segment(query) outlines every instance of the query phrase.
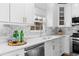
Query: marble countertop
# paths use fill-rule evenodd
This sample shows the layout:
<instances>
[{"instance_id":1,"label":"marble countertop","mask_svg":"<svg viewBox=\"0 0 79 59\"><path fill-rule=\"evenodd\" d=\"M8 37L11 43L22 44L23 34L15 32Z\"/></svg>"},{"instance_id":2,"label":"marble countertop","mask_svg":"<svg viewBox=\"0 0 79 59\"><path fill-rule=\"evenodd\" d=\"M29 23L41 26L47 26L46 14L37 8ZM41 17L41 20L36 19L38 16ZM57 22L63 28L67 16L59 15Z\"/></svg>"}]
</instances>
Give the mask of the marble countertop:
<instances>
[{"instance_id":1,"label":"marble countertop","mask_svg":"<svg viewBox=\"0 0 79 59\"><path fill-rule=\"evenodd\" d=\"M50 36L46 36L34 38L30 38L26 39L27 44L19 46L8 46L8 43L7 42L1 43L0 44L0 55L5 55L3 54L7 53L18 50L19 49L27 48L34 45L46 42L47 41L59 38L64 37L64 35L48 35Z\"/></svg>"}]
</instances>

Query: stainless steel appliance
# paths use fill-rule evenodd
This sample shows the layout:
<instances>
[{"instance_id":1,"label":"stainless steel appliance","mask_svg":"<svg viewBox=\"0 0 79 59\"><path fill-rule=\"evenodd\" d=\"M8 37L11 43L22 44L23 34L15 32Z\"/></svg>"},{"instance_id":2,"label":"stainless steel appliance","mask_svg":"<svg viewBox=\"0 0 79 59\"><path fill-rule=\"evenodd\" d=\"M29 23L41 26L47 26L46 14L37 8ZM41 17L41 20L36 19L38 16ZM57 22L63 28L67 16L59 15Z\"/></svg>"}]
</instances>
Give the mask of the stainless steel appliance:
<instances>
[{"instance_id":1,"label":"stainless steel appliance","mask_svg":"<svg viewBox=\"0 0 79 59\"><path fill-rule=\"evenodd\" d=\"M72 23L79 23L79 17L73 17L72 19Z\"/></svg>"},{"instance_id":2,"label":"stainless steel appliance","mask_svg":"<svg viewBox=\"0 0 79 59\"><path fill-rule=\"evenodd\" d=\"M73 47L72 51L75 53L79 53L79 38L74 38L72 41L72 49Z\"/></svg>"},{"instance_id":3,"label":"stainless steel appliance","mask_svg":"<svg viewBox=\"0 0 79 59\"><path fill-rule=\"evenodd\" d=\"M76 32L78 33L73 33L72 37L71 35L72 39L72 52L75 53L79 53L79 31Z\"/></svg>"},{"instance_id":4,"label":"stainless steel appliance","mask_svg":"<svg viewBox=\"0 0 79 59\"><path fill-rule=\"evenodd\" d=\"M25 48L26 54L25 52L25 56L44 56L44 44L43 43L41 44L35 45L28 48Z\"/></svg>"}]
</instances>

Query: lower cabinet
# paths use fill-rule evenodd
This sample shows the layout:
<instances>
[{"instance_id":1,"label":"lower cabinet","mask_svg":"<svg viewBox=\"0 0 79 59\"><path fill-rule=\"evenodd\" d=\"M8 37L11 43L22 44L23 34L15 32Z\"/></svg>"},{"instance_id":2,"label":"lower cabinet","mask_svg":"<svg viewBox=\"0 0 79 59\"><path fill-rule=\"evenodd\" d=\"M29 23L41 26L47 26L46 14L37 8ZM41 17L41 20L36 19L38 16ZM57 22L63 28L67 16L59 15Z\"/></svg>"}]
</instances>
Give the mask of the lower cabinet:
<instances>
[{"instance_id":1,"label":"lower cabinet","mask_svg":"<svg viewBox=\"0 0 79 59\"><path fill-rule=\"evenodd\" d=\"M53 55L56 56L61 56L64 52L63 46L64 48L62 38L59 38L57 39L52 42L53 44L52 43L53 51Z\"/></svg>"},{"instance_id":2,"label":"lower cabinet","mask_svg":"<svg viewBox=\"0 0 79 59\"><path fill-rule=\"evenodd\" d=\"M7 53L1 56L24 56L24 49L20 49L22 50L18 50Z\"/></svg>"},{"instance_id":3,"label":"lower cabinet","mask_svg":"<svg viewBox=\"0 0 79 59\"><path fill-rule=\"evenodd\" d=\"M49 41L45 43L45 56L60 56L64 53L63 48L62 42L62 38L57 38L59 39L56 39Z\"/></svg>"},{"instance_id":4,"label":"lower cabinet","mask_svg":"<svg viewBox=\"0 0 79 59\"><path fill-rule=\"evenodd\" d=\"M52 44L53 51L53 55L56 56L60 56L61 54L61 47L60 49L61 45L60 41L61 40L57 39L53 41L53 46Z\"/></svg>"},{"instance_id":5,"label":"lower cabinet","mask_svg":"<svg viewBox=\"0 0 79 59\"><path fill-rule=\"evenodd\" d=\"M64 52L66 53L70 53L71 47L70 49L71 41L70 42L71 38L69 36L65 36L63 39L65 40L63 40Z\"/></svg>"}]
</instances>

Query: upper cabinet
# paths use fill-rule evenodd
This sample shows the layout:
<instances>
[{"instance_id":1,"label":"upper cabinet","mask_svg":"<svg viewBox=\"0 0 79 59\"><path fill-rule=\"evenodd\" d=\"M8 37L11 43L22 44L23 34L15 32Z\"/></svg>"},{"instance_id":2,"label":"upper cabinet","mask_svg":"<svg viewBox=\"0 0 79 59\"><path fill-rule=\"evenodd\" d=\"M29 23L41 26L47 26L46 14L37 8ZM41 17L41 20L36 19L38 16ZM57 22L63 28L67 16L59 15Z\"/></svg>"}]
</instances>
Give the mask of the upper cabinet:
<instances>
[{"instance_id":1,"label":"upper cabinet","mask_svg":"<svg viewBox=\"0 0 79 59\"><path fill-rule=\"evenodd\" d=\"M35 3L34 8L35 6L35 15L43 17L46 17L47 8L47 4L43 3Z\"/></svg>"},{"instance_id":2,"label":"upper cabinet","mask_svg":"<svg viewBox=\"0 0 79 59\"><path fill-rule=\"evenodd\" d=\"M54 13L55 5L56 4L49 3L47 7L47 9L48 7L46 16L47 20L47 27L54 27L53 22L53 20L55 20L53 16L55 15L53 14Z\"/></svg>"},{"instance_id":3,"label":"upper cabinet","mask_svg":"<svg viewBox=\"0 0 79 59\"><path fill-rule=\"evenodd\" d=\"M71 4L67 4L65 8L65 27L71 27L72 25L72 10L71 12L72 8L71 10Z\"/></svg>"},{"instance_id":4,"label":"upper cabinet","mask_svg":"<svg viewBox=\"0 0 79 59\"><path fill-rule=\"evenodd\" d=\"M14 4L10 4L10 22L23 23L23 20L25 16L25 4L18 4L12 3Z\"/></svg>"},{"instance_id":5,"label":"upper cabinet","mask_svg":"<svg viewBox=\"0 0 79 59\"><path fill-rule=\"evenodd\" d=\"M35 7L40 9L45 10L47 9L47 3L35 3Z\"/></svg>"},{"instance_id":6,"label":"upper cabinet","mask_svg":"<svg viewBox=\"0 0 79 59\"><path fill-rule=\"evenodd\" d=\"M38 2L38 4L31 3L23 4L19 3L17 4L13 3L15 4L10 4L10 20L11 22L22 23L29 22L33 22L36 16L39 17L37 16L45 17L46 13L45 5L46 6L45 4L41 9L41 7ZM44 8L43 9L43 7L44 7Z\"/></svg>"},{"instance_id":7,"label":"upper cabinet","mask_svg":"<svg viewBox=\"0 0 79 59\"><path fill-rule=\"evenodd\" d=\"M34 3L28 3L26 4L25 5L25 17L27 20L27 22L32 22L34 19L35 13L34 15L35 12Z\"/></svg>"},{"instance_id":8,"label":"upper cabinet","mask_svg":"<svg viewBox=\"0 0 79 59\"><path fill-rule=\"evenodd\" d=\"M56 11L54 12L54 19L56 20L54 21L57 24L55 26L57 26L57 27L71 27L71 4L56 4L56 7L54 11ZM55 13L56 12L56 13Z\"/></svg>"},{"instance_id":9,"label":"upper cabinet","mask_svg":"<svg viewBox=\"0 0 79 59\"><path fill-rule=\"evenodd\" d=\"M0 3L0 21L9 22L9 4L7 3Z\"/></svg>"},{"instance_id":10,"label":"upper cabinet","mask_svg":"<svg viewBox=\"0 0 79 59\"><path fill-rule=\"evenodd\" d=\"M58 19L59 22L59 24L58 22L59 26L64 26L65 24L65 6L61 5L59 7L59 18L58 16L59 20Z\"/></svg>"},{"instance_id":11,"label":"upper cabinet","mask_svg":"<svg viewBox=\"0 0 79 59\"><path fill-rule=\"evenodd\" d=\"M7 3L3 3L1 4L0 5L0 21L7 22L20 23L25 23L32 22L36 19L34 18L41 17L46 17L46 13L47 7L46 9L47 5L48 4L40 3L25 3L27 4L23 3L9 3L11 4Z\"/></svg>"}]
</instances>

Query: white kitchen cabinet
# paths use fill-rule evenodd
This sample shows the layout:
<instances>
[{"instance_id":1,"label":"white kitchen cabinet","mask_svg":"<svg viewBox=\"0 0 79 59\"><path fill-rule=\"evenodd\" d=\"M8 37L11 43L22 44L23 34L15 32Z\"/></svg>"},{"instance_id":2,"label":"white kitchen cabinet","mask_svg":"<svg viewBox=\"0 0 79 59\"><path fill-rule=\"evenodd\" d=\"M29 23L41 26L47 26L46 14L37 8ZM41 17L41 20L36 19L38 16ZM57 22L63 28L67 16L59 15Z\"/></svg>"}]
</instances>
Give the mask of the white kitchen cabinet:
<instances>
[{"instance_id":1,"label":"white kitchen cabinet","mask_svg":"<svg viewBox=\"0 0 79 59\"><path fill-rule=\"evenodd\" d=\"M71 4L58 4L54 5L56 6L54 10L54 18L56 20L52 22L56 22L54 24L56 23L55 27L71 27L71 17L72 19L71 12Z\"/></svg>"},{"instance_id":2,"label":"white kitchen cabinet","mask_svg":"<svg viewBox=\"0 0 79 59\"><path fill-rule=\"evenodd\" d=\"M63 48L63 43L62 45L63 41L62 43L62 38L60 38L53 41L53 47L52 45L53 49L54 52L53 53L54 56L60 56L64 53Z\"/></svg>"},{"instance_id":3,"label":"white kitchen cabinet","mask_svg":"<svg viewBox=\"0 0 79 59\"><path fill-rule=\"evenodd\" d=\"M9 22L9 4L7 3L0 3L0 21L5 22Z\"/></svg>"},{"instance_id":4,"label":"white kitchen cabinet","mask_svg":"<svg viewBox=\"0 0 79 59\"><path fill-rule=\"evenodd\" d=\"M55 41L54 46L55 44L55 48L54 51L55 49L54 54L57 55L62 55L64 53L70 53L70 39L72 39L68 36L65 36L56 40ZM59 52L59 53L58 54L58 52Z\"/></svg>"},{"instance_id":5,"label":"white kitchen cabinet","mask_svg":"<svg viewBox=\"0 0 79 59\"><path fill-rule=\"evenodd\" d=\"M43 10L35 7L35 15L38 16L42 17L46 17L46 10Z\"/></svg>"},{"instance_id":6,"label":"white kitchen cabinet","mask_svg":"<svg viewBox=\"0 0 79 59\"><path fill-rule=\"evenodd\" d=\"M60 47L59 45L60 50L60 54L61 56L64 52L64 43L63 45L64 39L62 39L65 37L63 37L61 38L60 39Z\"/></svg>"},{"instance_id":7,"label":"white kitchen cabinet","mask_svg":"<svg viewBox=\"0 0 79 59\"><path fill-rule=\"evenodd\" d=\"M68 36L66 36L62 39L64 39L63 42L63 47L64 45L63 49L64 47L64 52L66 53L70 53L70 47L71 49L70 44L70 40L72 39Z\"/></svg>"},{"instance_id":8,"label":"white kitchen cabinet","mask_svg":"<svg viewBox=\"0 0 79 59\"><path fill-rule=\"evenodd\" d=\"M59 56L63 54L64 53L62 43L62 38L57 38L59 39L56 39L49 41L45 43L45 56Z\"/></svg>"},{"instance_id":9,"label":"white kitchen cabinet","mask_svg":"<svg viewBox=\"0 0 79 59\"><path fill-rule=\"evenodd\" d=\"M53 16L53 9L55 4L48 4L48 5L47 9L48 7L46 16L47 20L47 27L53 27L54 26L53 23L53 19L54 21Z\"/></svg>"},{"instance_id":10,"label":"white kitchen cabinet","mask_svg":"<svg viewBox=\"0 0 79 59\"><path fill-rule=\"evenodd\" d=\"M35 14L35 10L34 3L29 3L25 4L25 13L26 21L29 22L33 22L34 20Z\"/></svg>"},{"instance_id":11,"label":"white kitchen cabinet","mask_svg":"<svg viewBox=\"0 0 79 59\"><path fill-rule=\"evenodd\" d=\"M71 27L72 25L72 13L71 8L71 4L67 4L65 8L65 27Z\"/></svg>"},{"instance_id":12,"label":"white kitchen cabinet","mask_svg":"<svg viewBox=\"0 0 79 59\"><path fill-rule=\"evenodd\" d=\"M34 22L35 18L42 17L46 17L46 7L45 9L46 5L47 4L41 4L44 6L42 7L40 3L28 3L26 4L25 5L25 16L27 20L28 24L30 22Z\"/></svg>"},{"instance_id":13,"label":"white kitchen cabinet","mask_svg":"<svg viewBox=\"0 0 79 59\"><path fill-rule=\"evenodd\" d=\"M1 56L24 56L24 52L25 54L24 49L20 49L22 50L17 50L7 53Z\"/></svg>"},{"instance_id":14,"label":"white kitchen cabinet","mask_svg":"<svg viewBox=\"0 0 79 59\"><path fill-rule=\"evenodd\" d=\"M53 56L53 51L54 53L52 45L53 44L52 41L48 41L46 42L45 42L44 46L45 50L44 48L45 52L45 56Z\"/></svg>"},{"instance_id":15,"label":"white kitchen cabinet","mask_svg":"<svg viewBox=\"0 0 79 59\"><path fill-rule=\"evenodd\" d=\"M46 17L46 11L45 7L46 5L43 6L43 7L39 4L41 3L34 3L36 4L32 3L29 3L25 4L25 13L26 21L28 22L32 22L36 19L34 18L42 17Z\"/></svg>"},{"instance_id":16,"label":"white kitchen cabinet","mask_svg":"<svg viewBox=\"0 0 79 59\"><path fill-rule=\"evenodd\" d=\"M45 10L47 9L47 4L45 3L35 3L35 7L40 9Z\"/></svg>"},{"instance_id":17,"label":"white kitchen cabinet","mask_svg":"<svg viewBox=\"0 0 79 59\"><path fill-rule=\"evenodd\" d=\"M36 3L34 4L35 10L35 15L37 16L46 17L47 8L47 4L43 3Z\"/></svg>"},{"instance_id":18,"label":"white kitchen cabinet","mask_svg":"<svg viewBox=\"0 0 79 59\"><path fill-rule=\"evenodd\" d=\"M48 4L41 3L43 4L38 3L34 4L35 3L26 3L28 4L22 3L10 3L12 4L6 3L2 3L4 4L0 4L0 21L11 22L16 23L20 23L33 22L33 21L35 18L35 16L39 16L44 17L46 16L46 12L47 8L46 9L47 5Z\"/></svg>"},{"instance_id":19,"label":"white kitchen cabinet","mask_svg":"<svg viewBox=\"0 0 79 59\"><path fill-rule=\"evenodd\" d=\"M53 21L55 25L55 27L65 27L65 4L55 4L56 8L55 6L54 13L54 19L56 20Z\"/></svg>"},{"instance_id":20,"label":"white kitchen cabinet","mask_svg":"<svg viewBox=\"0 0 79 59\"><path fill-rule=\"evenodd\" d=\"M42 8L40 8L33 3L22 4L20 3L18 4L10 4L10 22L14 22L18 23L29 22L27 23L32 22L33 22L35 18L35 16L38 16L45 17L46 14L46 10ZM38 3L38 5L39 5L39 4Z\"/></svg>"},{"instance_id":21,"label":"white kitchen cabinet","mask_svg":"<svg viewBox=\"0 0 79 59\"><path fill-rule=\"evenodd\" d=\"M59 56L60 54L60 47L59 49L60 45L60 41L57 39L52 41L53 45L52 44L53 54L55 56Z\"/></svg>"},{"instance_id":22,"label":"white kitchen cabinet","mask_svg":"<svg viewBox=\"0 0 79 59\"><path fill-rule=\"evenodd\" d=\"M18 4L14 3L11 3L10 6L10 22L23 23L23 19L25 16L25 4L17 3Z\"/></svg>"},{"instance_id":23,"label":"white kitchen cabinet","mask_svg":"<svg viewBox=\"0 0 79 59\"><path fill-rule=\"evenodd\" d=\"M41 17L45 17L46 15L46 4L41 3L43 4L37 3L29 3L25 4L25 16L27 20L27 22L32 22L36 19L34 18ZM42 4L43 6L44 7L41 6Z\"/></svg>"}]
</instances>

